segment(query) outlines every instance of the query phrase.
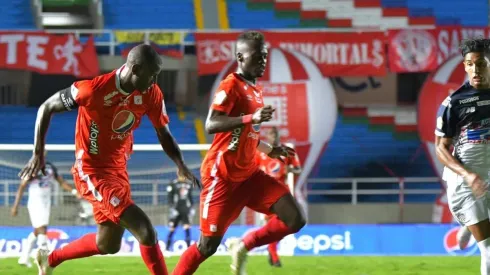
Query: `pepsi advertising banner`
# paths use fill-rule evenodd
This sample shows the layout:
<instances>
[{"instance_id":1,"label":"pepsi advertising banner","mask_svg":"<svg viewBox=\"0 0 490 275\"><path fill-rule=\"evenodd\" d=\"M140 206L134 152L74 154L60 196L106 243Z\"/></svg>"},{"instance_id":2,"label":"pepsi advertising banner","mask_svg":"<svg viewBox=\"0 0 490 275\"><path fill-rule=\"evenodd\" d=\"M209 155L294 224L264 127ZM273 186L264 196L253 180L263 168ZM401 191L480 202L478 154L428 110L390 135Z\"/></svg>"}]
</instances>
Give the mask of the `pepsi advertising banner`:
<instances>
[{"instance_id":1,"label":"pepsi advertising banner","mask_svg":"<svg viewBox=\"0 0 490 275\"><path fill-rule=\"evenodd\" d=\"M473 238L465 250L459 250L456 238L458 226L449 224L415 224L413 225L308 225L298 233L288 236L279 243L278 254L286 256L351 255L378 255L385 256L408 255L418 256L429 255L443 255L466 256L478 254L478 248ZM28 227L0 227L0 257L17 257L25 247L26 238L32 229ZM49 246L51 250L61 247L87 233L96 231L96 227L88 226L61 226L48 229ZM165 241L169 230L163 226L156 226L161 246L166 255L180 255L187 248L182 228L178 228L174 237L174 242L168 251L165 246ZM122 243L121 250L116 256L140 256L139 245L133 236L126 231ZM225 245L227 238L234 237L241 237L251 230L255 230L258 227L246 226L231 226L217 251L216 255L228 255ZM253 250L250 254L260 255L266 253L266 245ZM199 228L195 226L192 229L192 238L194 243L199 238Z\"/></svg>"}]
</instances>

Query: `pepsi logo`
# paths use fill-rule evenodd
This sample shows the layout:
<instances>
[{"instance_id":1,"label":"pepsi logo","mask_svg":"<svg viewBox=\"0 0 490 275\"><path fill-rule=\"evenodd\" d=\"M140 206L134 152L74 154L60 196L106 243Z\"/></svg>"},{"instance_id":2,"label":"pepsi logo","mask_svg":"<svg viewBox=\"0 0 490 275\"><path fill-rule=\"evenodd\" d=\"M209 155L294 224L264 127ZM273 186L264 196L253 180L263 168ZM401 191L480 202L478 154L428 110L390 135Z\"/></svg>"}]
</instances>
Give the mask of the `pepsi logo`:
<instances>
[{"instance_id":1,"label":"pepsi logo","mask_svg":"<svg viewBox=\"0 0 490 275\"><path fill-rule=\"evenodd\" d=\"M47 238L50 240L65 240L69 239L69 235L64 231L59 229L53 228L47 230Z\"/></svg>"},{"instance_id":2,"label":"pepsi logo","mask_svg":"<svg viewBox=\"0 0 490 275\"><path fill-rule=\"evenodd\" d=\"M135 123L135 117L133 113L127 110L123 110L119 112L115 115L115 116L112 123L112 129L115 133L120 134L126 133L128 131L132 128Z\"/></svg>"},{"instance_id":3,"label":"pepsi logo","mask_svg":"<svg viewBox=\"0 0 490 275\"><path fill-rule=\"evenodd\" d=\"M448 254L456 256L469 256L473 255L478 251L478 247L475 239L472 236L466 248L462 250L459 247L458 241L457 238L457 233L459 229L459 227L454 227L447 232L444 237L443 242L444 247Z\"/></svg>"},{"instance_id":4,"label":"pepsi logo","mask_svg":"<svg viewBox=\"0 0 490 275\"><path fill-rule=\"evenodd\" d=\"M280 170L281 166L279 162L280 161L271 161L268 166L268 169L270 173L278 173Z\"/></svg>"}]
</instances>

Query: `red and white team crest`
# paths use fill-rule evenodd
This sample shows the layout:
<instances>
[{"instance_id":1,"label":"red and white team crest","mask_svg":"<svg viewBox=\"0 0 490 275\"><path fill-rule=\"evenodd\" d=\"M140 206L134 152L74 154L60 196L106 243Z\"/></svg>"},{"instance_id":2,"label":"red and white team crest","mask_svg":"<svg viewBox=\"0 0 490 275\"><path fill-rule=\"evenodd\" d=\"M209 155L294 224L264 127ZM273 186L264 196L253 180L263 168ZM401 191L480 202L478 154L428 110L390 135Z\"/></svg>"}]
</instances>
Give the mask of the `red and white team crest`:
<instances>
[{"instance_id":1,"label":"red and white team crest","mask_svg":"<svg viewBox=\"0 0 490 275\"><path fill-rule=\"evenodd\" d=\"M390 69L395 72L416 72L433 70L437 65L437 44L431 32L426 30L417 30L408 29L408 30L390 31L389 47L391 56L390 61Z\"/></svg>"},{"instance_id":2,"label":"red and white team crest","mask_svg":"<svg viewBox=\"0 0 490 275\"><path fill-rule=\"evenodd\" d=\"M265 123L261 125L262 135L272 126L278 127L281 135L281 142L294 144L303 165L303 172L297 181L295 195L306 210L306 199L303 193L306 184L306 180L331 137L334 130L337 117L337 103L334 89L329 79L324 77L316 64L306 56L295 51L289 51L273 47L269 52L269 57L265 74L258 80L258 84L263 88L262 93L265 105L272 105L276 110L272 121ZM218 88L219 84L227 75L236 71L237 67L236 61L230 61L219 74L213 86L210 101Z\"/></svg>"},{"instance_id":3,"label":"red and white team crest","mask_svg":"<svg viewBox=\"0 0 490 275\"><path fill-rule=\"evenodd\" d=\"M462 64L463 58L460 54L447 60L435 71L428 77L423 87L419 96L418 107L418 130L420 138L428 155L435 171L438 176L442 179L443 166L438 160L435 151L435 134L437 110L442 103L448 96L462 85L466 79L466 75ZM443 198L446 196L444 188L441 192L441 196L437 199L435 211L438 217L434 217L434 221L441 222L452 222L452 217L447 208L447 199ZM444 206L444 210L438 209Z\"/></svg>"}]
</instances>

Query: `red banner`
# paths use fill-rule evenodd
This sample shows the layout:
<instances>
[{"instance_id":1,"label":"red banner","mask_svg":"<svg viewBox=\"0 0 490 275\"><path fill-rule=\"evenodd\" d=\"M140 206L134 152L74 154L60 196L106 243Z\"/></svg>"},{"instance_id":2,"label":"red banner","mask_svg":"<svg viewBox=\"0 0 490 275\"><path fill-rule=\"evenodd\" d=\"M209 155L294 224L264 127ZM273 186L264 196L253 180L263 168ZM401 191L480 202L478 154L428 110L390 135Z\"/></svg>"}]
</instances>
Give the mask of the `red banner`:
<instances>
[{"instance_id":1,"label":"red banner","mask_svg":"<svg viewBox=\"0 0 490 275\"><path fill-rule=\"evenodd\" d=\"M383 32L375 32L357 33L353 32L345 33L309 32L263 32L270 47L296 51L304 54L312 59L318 65L324 76L364 76L368 75L379 76L386 74L386 58L384 48L385 37ZM238 33L196 33L195 38L197 47L198 67L198 75L218 74L227 63L235 58L235 43Z\"/></svg>"},{"instance_id":2,"label":"red banner","mask_svg":"<svg viewBox=\"0 0 490 275\"><path fill-rule=\"evenodd\" d=\"M490 29L482 27L478 28L447 27L428 30L418 30L414 29L398 30L389 31L388 38L388 49L390 56L389 67L390 71L397 73L408 72L429 72L434 70L447 59L456 54L460 54L460 47L461 40L470 38L481 37L490 37Z\"/></svg>"},{"instance_id":3,"label":"red banner","mask_svg":"<svg viewBox=\"0 0 490 275\"><path fill-rule=\"evenodd\" d=\"M0 32L0 64L0 68L5 69L15 69L33 71L48 74L66 74L73 75L79 78L89 78L99 74L99 66L96 52L92 37L84 46L72 35L59 35L36 32Z\"/></svg>"}]
</instances>

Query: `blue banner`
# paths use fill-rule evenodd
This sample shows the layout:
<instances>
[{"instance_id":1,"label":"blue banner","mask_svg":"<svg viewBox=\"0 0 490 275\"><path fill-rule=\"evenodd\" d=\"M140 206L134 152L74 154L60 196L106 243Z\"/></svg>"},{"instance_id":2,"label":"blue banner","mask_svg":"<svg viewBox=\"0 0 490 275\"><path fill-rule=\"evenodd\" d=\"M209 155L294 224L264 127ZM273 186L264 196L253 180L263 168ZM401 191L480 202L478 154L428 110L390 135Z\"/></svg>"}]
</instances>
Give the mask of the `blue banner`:
<instances>
[{"instance_id":1,"label":"blue banner","mask_svg":"<svg viewBox=\"0 0 490 275\"><path fill-rule=\"evenodd\" d=\"M463 251L459 250L456 238L456 234L459 227L455 225L441 224L416 224L412 225L308 225L296 234L288 236L280 242L278 252L282 255L370 255L412 255L416 256L427 255L462 255L467 256L479 253L475 240L471 240L467 248ZM0 227L0 257L18 256L25 245L26 239L32 229L28 227L5 227ZM88 226L62 226L56 227L49 227L48 236L50 249L59 248L87 233L96 231L96 227ZM139 244L130 233L126 232L123 237L121 251L116 255L125 256L139 256ZM248 226L231 226L224 238L222 244L218 250L217 255L227 255L227 250L224 244L227 238L244 236L248 232L257 228ZM184 238L183 228L178 228L174 236L174 241L167 253L179 256L187 247ZM168 232L167 228L163 226L156 226L162 250L167 250L165 243ZM191 230L193 243L199 238L199 228L195 225ZM266 254L266 246L254 249L251 254Z\"/></svg>"}]
</instances>

